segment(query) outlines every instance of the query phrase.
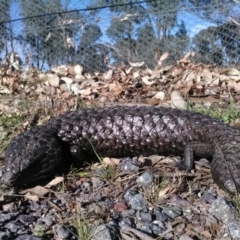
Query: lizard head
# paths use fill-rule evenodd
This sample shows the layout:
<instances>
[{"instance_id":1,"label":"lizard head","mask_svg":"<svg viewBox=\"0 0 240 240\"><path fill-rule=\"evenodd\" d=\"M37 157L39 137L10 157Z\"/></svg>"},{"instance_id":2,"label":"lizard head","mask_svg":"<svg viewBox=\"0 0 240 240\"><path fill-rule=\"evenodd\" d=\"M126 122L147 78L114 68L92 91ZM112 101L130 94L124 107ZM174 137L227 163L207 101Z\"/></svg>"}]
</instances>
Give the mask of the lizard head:
<instances>
[{"instance_id":1,"label":"lizard head","mask_svg":"<svg viewBox=\"0 0 240 240\"><path fill-rule=\"evenodd\" d=\"M62 157L62 153L60 141L54 133L42 127L37 127L33 129L22 133L13 138L7 148L5 154L5 171L3 176L3 180L6 185L13 186L17 186L21 185L28 184L41 180L51 176L56 172L60 164Z\"/></svg>"}]
</instances>

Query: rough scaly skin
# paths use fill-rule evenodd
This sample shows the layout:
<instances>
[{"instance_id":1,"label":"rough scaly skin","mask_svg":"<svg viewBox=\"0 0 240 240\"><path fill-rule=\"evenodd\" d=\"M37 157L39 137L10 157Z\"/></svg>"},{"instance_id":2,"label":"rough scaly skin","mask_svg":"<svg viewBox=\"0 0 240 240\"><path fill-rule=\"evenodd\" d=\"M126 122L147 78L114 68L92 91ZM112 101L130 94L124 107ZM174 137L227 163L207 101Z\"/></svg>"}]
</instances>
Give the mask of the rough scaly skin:
<instances>
[{"instance_id":1,"label":"rough scaly skin","mask_svg":"<svg viewBox=\"0 0 240 240\"><path fill-rule=\"evenodd\" d=\"M216 183L224 189L232 193L240 190L240 131L220 121L205 115L193 112L167 108L146 106L139 107L115 106L115 107L95 109L88 109L70 112L60 115L43 125L22 133L13 138L8 147L5 154L5 172L3 178L4 182L9 185L21 185L43 179L54 175L60 164L65 153L69 152L76 157L82 156L84 151L93 152L93 145L96 152L103 156L115 157L128 156L132 156L140 154L147 155L158 153L159 154L173 154L177 155L184 154L184 167L190 170L193 166L193 154L202 157L212 156L211 168L212 176Z\"/></svg>"}]
</instances>

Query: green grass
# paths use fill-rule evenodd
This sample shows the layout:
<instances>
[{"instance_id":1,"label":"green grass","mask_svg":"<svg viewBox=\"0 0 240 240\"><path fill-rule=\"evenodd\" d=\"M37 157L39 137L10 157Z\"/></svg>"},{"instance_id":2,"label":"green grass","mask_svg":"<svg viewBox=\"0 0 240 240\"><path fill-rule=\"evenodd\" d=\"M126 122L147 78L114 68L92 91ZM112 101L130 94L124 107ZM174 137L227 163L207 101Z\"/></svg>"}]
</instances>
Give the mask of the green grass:
<instances>
[{"instance_id":1,"label":"green grass","mask_svg":"<svg viewBox=\"0 0 240 240\"><path fill-rule=\"evenodd\" d=\"M44 226L38 225L34 226L34 227L32 231L33 235L37 237L43 237L45 234L45 230Z\"/></svg>"},{"instance_id":2,"label":"green grass","mask_svg":"<svg viewBox=\"0 0 240 240\"><path fill-rule=\"evenodd\" d=\"M4 134L2 138L0 135L1 144L0 145L0 156L2 156L2 154L5 149L10 141L11 137L12 137L11 133L14 133L15 129L19 126L21 125L25 118L22 116L20 115L14 114L11 116L5 115L1 115L0 118L0 131L4 132L8 133L4 136ZM1 132L0 133L1 136Z\"/></svg>"},{"instance_id":3,"label":"green grass","mask_svg":"<svg viewBox=\"0 0 240 240\"><path fill-rule=\"evenodd\" d=\"M81 237L82 240L91 240L91 233L90 229L91 230L87 222L86 218L82 215L80 215L78 214L73 222L73 226L76 228L78 237Z\"/></svg>"},{"instance_id":4,"label":"green grass","mask_svg":"<svg viewBox=\"0 0 240 240\"><path fill-rule=\"evenodd\" d=\"M193 187L194 183L190 181L187 181L188 191L190 201L193 202L194 200Z\"/></svg>"},{"instance_id":5,"label":"green grass","mask_svg":"<svg viewBox=\"0 0 240 240\"><path fill-rule=\"evenodd\" d=\"M220 108L219 106L215 106L210 108L204 108L200 107L198 108L194 108L194 112L195 111L209 115L214 118L215 118L219 119L228 124L235 120L240 119L240 111L238 107L232 102L231 102L227 108Z\"/></svg>"},{"instance_id":6,"label":"green grass","mask_svg":"<svg viewBox=\"0 0 240 240\"><path fill-rule=\"evenodd\" d=\"M90 176L89 172L86 171L82 171L74 167L73 169L72 165L69 173L70 174L71 174L76 177L89 177Z\"/></svg>"},{"instance_id":7,"label":"green grass","mask_svg":"<svg viewBox=\"0 0 240 240\"><path fill-rule=\"evenodd\" d=\"M80 110L88 108L98 108L99 106L100 105L96 102L91 102L91 105L86 105L86 103L79 97L77 97L76 106L76 110Z\"/></svg>"},{"instance_id":8,"label":"green grass","mask_svg":"<svg viewBox=\"0 0 240 240\"><path fill-rule=\"evenodd\" d=\"M235 206L236 209L239 215L240 212L240 200L237 192L235 195L230 196L234 206Z\"/></svg>"},{"instance_id":9,"label":"green grass","mask_svg":"<svg viewBox=\"0 0 240 240\"><path fill-rule=\"evenodd\" d=\"M107 166L103 161L101 156L97 152L95 148L89 138L88 140L92 148L95 155L101 164L102 168L101 174L100 177L102 180L109 180L113 178L115 176L116 176L117 167L113 165L114 166Z\"/></svg>"},{"instance_id":10,"label":"green grass","mask_svg":"<svg viewBox=\"0 0 240 240\"><path fill-rule=\"evenodd\" d=\"M11 116L5 115L1 115L0 118L0 126L2 126L7 129L12 129L20 125L20 124L24 119L24 117L20 115L15 114Z\"/></svg>"}]
</instances>

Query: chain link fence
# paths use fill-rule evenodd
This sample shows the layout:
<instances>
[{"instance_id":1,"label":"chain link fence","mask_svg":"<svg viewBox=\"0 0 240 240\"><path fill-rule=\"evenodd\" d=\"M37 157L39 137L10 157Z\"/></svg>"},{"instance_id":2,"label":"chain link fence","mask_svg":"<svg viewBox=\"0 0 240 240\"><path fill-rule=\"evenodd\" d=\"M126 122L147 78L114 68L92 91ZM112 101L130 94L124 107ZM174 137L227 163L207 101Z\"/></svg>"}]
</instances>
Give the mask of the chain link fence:
<instances>
[{"instance_id":1,"label":"chain link fence","mask_svg":"<svg viewBox=\"0 0 240 240\"><path fill-rule=\"evenodd\" d=\"M163 52L169 52L169 57L164 64L170 64L180 59L187 53L191 51L195 53L191 60L198 63L211 64L219 66L238 66L240 62L240 1L233 1L205 0L201 1L195 0L153 0L145 1L105 0L80 1L74 0L48 0L44 1L38 0L0 0L0 31L1 35L0 44L1 61L10 53L14 52L19 55L23 64L33 66L43 70L47 70L54 66L80 63L86 71L104 71L108 68L109 64L118 66L122 64L141 63L150 68L154 68Z\"/></svg>"}]
</instances>

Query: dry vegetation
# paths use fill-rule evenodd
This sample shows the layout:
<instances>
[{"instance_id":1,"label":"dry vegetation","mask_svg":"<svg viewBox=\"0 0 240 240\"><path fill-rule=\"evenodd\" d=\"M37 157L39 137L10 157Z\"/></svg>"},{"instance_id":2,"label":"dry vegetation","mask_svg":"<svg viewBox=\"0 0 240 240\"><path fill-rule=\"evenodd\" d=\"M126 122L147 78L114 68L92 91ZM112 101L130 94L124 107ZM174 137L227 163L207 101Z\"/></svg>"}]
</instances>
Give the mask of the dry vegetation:
<instances>
[{"instance_id":1,"label":"dry vegetation","mask_svg":"<svg viewBox=\"0 0 240 240\"><path fill-rule=\"evenodd\" d=\"M180 93L185 99L186 106L196 111L200 111L221 119L226 122L238 125L239 115L240 71L236 68L218 68L212 65L196 64L189 60L194 53L190 52L173 65L165 66L164 62L168 56L167 52L156 59L156 69L149 69L144 63L132 63L128 66L109 66L109 70L105 73L95 72L86 74L80 65L72 66L60 66L52 69L46 73L42 73L37 69L27 68L23 71L18 71L11 68L2 68L0 78L0 138L1 142L0 151L2 160L4 151L11 137L27 129L43 123L48 119L68 110L73 110L85 107L96 107L127 104L145 104L170 106L174 101L173 91ZM81 182L88 178L94 177L93 172L101 167L101 179L109 182L108 186L98 189L103 195L118 199L129 188L135 188L144 194L149 206L155 207L169 200L172 204L176 203L176 194L187 200L192 204L190 208L194 209L196 215L199 219L203 217L201 210L202 206L198 197L194 193L197 189L200 195L213 184L211 177L208 163L200 162L191 173L177 172L175 166L175 159L171 159L154 156L142 160L142 172L148 171L154 174L155 180L149 188L140 187L135 183L139 173L133 174L123 173L117 169L118 159L102 158L100 162L86 166L82 169L73 169L65 179L61 177L56 178L48 186L40 187L30 191L21 192L26 198L36 201L50 193L54 195L53 191L58 192L70 192L73 187L73 182ZM81 216L73 214L69 221L74 223L83 239L89 239L89 230L86 221L95 223L101 219L108 219L109 214L104 211L97 216L85 215ZM198 237L204 239L216 236L219 225L203 228L203 235ZM184 222L187 226L189 236L196 234L191 222L193 216L186 216ZM174 224L169 222L168 230L165 234L175 231L173 226L179 226L179 232L183 219L177 218ZM67 204L71 213L80 211L81 205L71 202ZM222 190L216 189L219 194L224 194ZM239 201L235 199L236 206L239 206ZM146 163L151 159L151 165ZM127 236L131 233L121 233Z\"/></svg>"}]
</instances>

